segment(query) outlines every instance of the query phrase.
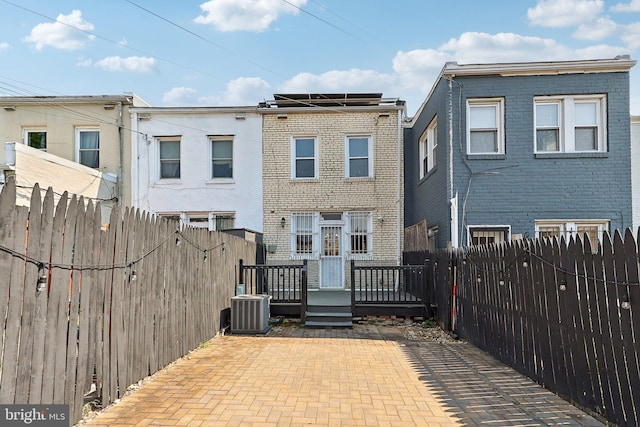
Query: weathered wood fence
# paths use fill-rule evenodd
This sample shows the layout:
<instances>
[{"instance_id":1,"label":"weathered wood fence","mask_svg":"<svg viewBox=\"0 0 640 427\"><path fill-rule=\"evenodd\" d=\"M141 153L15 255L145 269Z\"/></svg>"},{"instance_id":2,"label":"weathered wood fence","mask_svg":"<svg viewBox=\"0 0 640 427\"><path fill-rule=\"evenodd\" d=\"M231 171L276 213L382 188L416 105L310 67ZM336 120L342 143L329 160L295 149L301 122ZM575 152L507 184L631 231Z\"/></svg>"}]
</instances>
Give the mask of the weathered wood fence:
<instances>
[{"instance_id":1,"label":"weathered wood fence","mask_svg":"<svg viewBox=\"0 0 640 427\"><path fill-rule=\"evenodd\" d=\"M557 394L619 426L640 426L640 319L639 248L632 232L627 229L623 237L617 230L612 239L605 234L601 247L592 248L589 239L519 241L498 245L478 246L432 254L436 295L446 298L438 306L438 318L465 339Z\"/></svg>"},{"instance_id":2,"label":"weathered wood fence","mask_svg":"<svg viewBox=\"0 0 640 427\"><path fill-rule=\"evenodd\" d=\"M91 202L63 195L55 208L51 188L42 202L38 185L33 189L30 208L15 206L15 186L10 180L0 195L0 320L2 324L0 395L0 404L70 404L71 421L75 423L81 419L85 394L95 387L102 404L106 406L124 394L127 387L179 358L214 336L220 329L220 312L229 306L237 281L237 266L240 259L255 260L256 244L231 235L198 229L179 230L177 222L158 219L136 210L113 208L108 230L101 230L100 209Z\"/></svg>"}]
</instances>

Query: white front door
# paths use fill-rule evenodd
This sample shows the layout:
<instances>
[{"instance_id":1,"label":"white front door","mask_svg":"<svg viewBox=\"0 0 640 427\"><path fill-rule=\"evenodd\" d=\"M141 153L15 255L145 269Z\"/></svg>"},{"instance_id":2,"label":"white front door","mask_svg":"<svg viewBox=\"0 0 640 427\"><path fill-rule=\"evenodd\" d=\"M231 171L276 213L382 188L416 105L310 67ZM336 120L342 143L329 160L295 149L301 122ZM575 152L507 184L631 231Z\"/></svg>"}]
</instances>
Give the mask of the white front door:
<instances>
[{"instance_id":1,"label":"white front door","mask_svg":"<svg viewBox=\"0 0 640 427\"><path fill-rule=\"evenodd\" d=\"M321 228L321 241L320 272L320 288L344 288L343 276L344 268L343 261L342 238L342 225L323 225Z\"/></svg>"}]
</instances>

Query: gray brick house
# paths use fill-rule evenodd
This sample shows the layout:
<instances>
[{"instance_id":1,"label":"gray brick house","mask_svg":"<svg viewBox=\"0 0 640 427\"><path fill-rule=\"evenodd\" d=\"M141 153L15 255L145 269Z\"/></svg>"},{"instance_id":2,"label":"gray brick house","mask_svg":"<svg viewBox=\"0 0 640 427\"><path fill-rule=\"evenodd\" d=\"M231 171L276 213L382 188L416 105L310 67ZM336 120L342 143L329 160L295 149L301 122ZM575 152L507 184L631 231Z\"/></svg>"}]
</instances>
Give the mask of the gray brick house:
<instances>
[{"instance_id":1,"label":"gray brick house","mask_svg":"<svg viewBox=\"0 0 640 427\"><path fill-rule=\"evenodd\" d=\"M600 237L602 232L632 227L631 149L630 145L629 70L637 63L626 55L614 59L469 65L446 64L418 112L404 127L405 193L405 227L425 222L430 248L497 242L521 237L564 236L586 233L593 239Z\"/></svg>"}]
</instances>

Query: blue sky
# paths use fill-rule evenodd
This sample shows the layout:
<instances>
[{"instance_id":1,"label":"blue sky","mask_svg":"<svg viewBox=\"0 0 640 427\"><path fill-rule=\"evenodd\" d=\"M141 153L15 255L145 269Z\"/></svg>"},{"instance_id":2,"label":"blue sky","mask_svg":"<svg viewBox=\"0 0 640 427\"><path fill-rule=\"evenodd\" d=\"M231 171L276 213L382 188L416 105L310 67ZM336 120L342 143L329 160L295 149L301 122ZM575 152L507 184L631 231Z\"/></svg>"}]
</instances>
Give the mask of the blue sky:
<instances>
[{"instance_id":1,"label":"blue sky","mask_svg":"<svg viewBox=\"0 0 640 427\"><path fill-rule=\"evenodd\" d=\"M153 106L254 105L276 93L342 92L382 92L385 97L406 99L409 116L415 113L428 93L445 62L480 63L612 58L623 53L640 59L640 0L605 1L601 0L459 0L454 3L419 0L197 0L0 0L0 95L19 96L46 95L115 95L132 91ZM631 70L631 114L640 115L640 64Z\"/></svg>"}]
</instances>

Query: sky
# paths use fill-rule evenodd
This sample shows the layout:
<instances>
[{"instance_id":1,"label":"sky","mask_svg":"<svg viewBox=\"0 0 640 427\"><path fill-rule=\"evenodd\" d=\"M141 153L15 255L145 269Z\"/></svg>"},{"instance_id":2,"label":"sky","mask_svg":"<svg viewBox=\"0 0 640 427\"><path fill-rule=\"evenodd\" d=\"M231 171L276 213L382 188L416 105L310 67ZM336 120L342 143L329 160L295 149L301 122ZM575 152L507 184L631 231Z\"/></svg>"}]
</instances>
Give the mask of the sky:
<instances>
[{"instance_id":1,"label":"sky","mask_svg":"<svg viewBox=\"0 0 640 427\"><path fill-rule=\"evenodd\" d=\"M611 59L618 55L630 55L632 59L640 59L640 0L459 0L455 2L421 0L211 0L0 0L0 96L118 95L133 92L152 106L255 106L261 101L273 99L274 93L383 93L383 97L406 100L408 116L414 115L427 96L446 61L455 61L460 64L591 59ZM640 115L640 64L631 69L631 115Z\"/></svg>"}]
</instances>

